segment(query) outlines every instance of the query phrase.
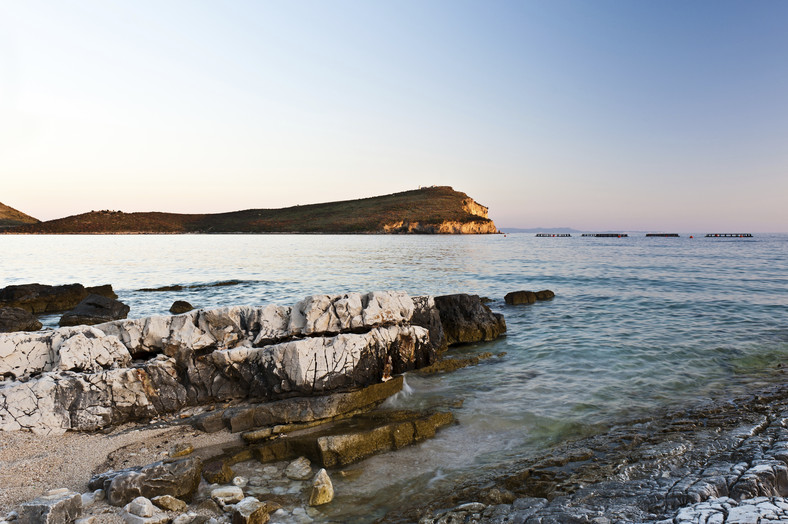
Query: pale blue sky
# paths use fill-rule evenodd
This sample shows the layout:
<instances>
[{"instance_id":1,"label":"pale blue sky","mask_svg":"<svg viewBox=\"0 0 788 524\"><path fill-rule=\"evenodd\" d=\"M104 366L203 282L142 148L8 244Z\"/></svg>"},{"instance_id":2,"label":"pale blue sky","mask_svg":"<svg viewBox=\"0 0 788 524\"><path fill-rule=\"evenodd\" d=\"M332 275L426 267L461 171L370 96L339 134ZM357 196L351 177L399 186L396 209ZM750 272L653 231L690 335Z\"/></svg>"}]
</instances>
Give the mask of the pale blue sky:
<instances>
[{"instance_id":1,"label":"pale blue sky","mask_svg":"<svg viewBox=\"0 0 788 524\"><path fill-rule=\"evenodd\" d=\"M583 229L788 232L788 1L483 1L153 2L0 0L0 201L45 220L96 209L134 211L215 212L310 203L378 195L429 185L451 185L487 205L499 227L570 226Z\"/></svg>"}]
</instances>

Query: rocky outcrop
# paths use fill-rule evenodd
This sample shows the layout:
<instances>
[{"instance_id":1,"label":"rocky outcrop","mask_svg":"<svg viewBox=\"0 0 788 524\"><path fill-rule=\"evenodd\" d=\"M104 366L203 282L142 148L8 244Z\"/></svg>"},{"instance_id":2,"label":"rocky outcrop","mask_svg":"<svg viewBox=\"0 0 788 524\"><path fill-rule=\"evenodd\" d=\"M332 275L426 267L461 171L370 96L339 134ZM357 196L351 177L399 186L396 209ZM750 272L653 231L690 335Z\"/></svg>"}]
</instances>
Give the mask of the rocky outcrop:
<instances>
[{"instance_id":1,"label":"rocky outcrop","mask_svg":"<svg viewBox=\"0 0 788 524\"><path fill-rule=\"evenodd\" d=\"M484 304L478 295L456 294L435 297L434 301L439 315L448 346L459 343L469 343L494 340L506 331L506 325L503 316L492 312L490 308Z\"/></svg>"},{"instance_id":2,"label":"rocky outcrop","mask_svg":"<svg viewBox=\"0 0 788 524\"><path fill-rule=\"evenodd\" d=\"M17 381L6 381L0 389L0 430L28 429L45 433L71 429L93 430L122 422L170 413L191 405L238 399L270 400L290 396L322 394L380 383L386 369L399 373L433 362L435 353L426 329L408 324L414 311L413 301L403 293L375 292L367 294L321 295L309 297L293 306L239 307L194 312L184 315L119 321L96 325L65 328L38 334L0 335L0 374ZM146 360L130 365L131 357Z\"/></svg>"},{"instance_id":3,"label":"rocky outcrop","mask_svg":"<svg viewBox=\"0 0 788 524\"><path fill-rule=\"evenodd\" d=\"M36 331L42 329L42 324L29 312L23 309L15 307L0 307L0 332Z\"/></svg>"},{"instance_id":4,"label":"rocky outcrop","mask_svg":"<svg viewBox=\"0 0 788 524\"><path fill-rule=\"evenodd\" d=\"M55 286L35 284L11 285L0 290L0 307L17 307L34 314L66 311L75 307L91 293L114 299L118 298L110 285L106 285L87 288L81 284L72 284Z\"/></svg>"},{"instance_id":5,"label":"rocky outcrop","mask_svg":"<svg viewBox=\"0 0 788 524\"><path fill-rule=\"evenodd\" d=\"M193 311L183 315L122 320L90 326L64 327L50 332L0 334L0 387L0 431L25 429L43 433L60 433L67 430L94 430L117 424L174 413L186 407L238 400L271 402L292 397L308 398L331 393L343 393L343 400L293 402L290 407L306 408L310 418L327 417L383 400L353 393L356 389L380 384L393 375L428 366L436 360L436 349L448 344L492 340L506 330L503 317L494 314L475 296L418 297L416 301L399 292L374 292L366 294L318 295L308 297L293 306L235 307ZM201 419L207 429L229 426L237 431L260 425L273 416L264 403L232 415Z\"/></svg>"},{"instance_id":6,"label":"rocky outcrop","mask_svg":"<svg viewBox=\"0 0 788 524\"><path fill-rule=\"evenodd\" d=\"M535 292L522 290L524 291L518 291L507 293L504 298L506 304L511 305L528 304L532 304L538 301L550 300L556 295L550 290L543 290Z\"/></svg>"},{"instance_id":7,"label":"rocky outcrop","mask_svg":"<svg viewBox=\"0 0 788 524\"><path fill-rule=\"evenodd\" d=\"M110 298L94 294L90 294L73 309L62 316L59 322L60 326L93 325L115 320L125 319L130 311L130 307L117 300Z\"/></svg>"}]
</instances>

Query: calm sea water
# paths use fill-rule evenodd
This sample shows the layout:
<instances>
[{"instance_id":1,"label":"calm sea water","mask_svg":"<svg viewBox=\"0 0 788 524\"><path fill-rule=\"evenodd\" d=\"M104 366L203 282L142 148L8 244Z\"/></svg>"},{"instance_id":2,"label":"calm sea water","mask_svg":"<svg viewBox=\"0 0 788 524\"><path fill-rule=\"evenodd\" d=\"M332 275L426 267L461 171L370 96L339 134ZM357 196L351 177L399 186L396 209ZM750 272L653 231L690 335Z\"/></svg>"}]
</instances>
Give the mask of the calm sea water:
<instances>
[{"instance_id":1,"label":"calm sea water","mask_svg":"<svg viewBox=\"0 0 788 524\"><path fill-rule=\"evenodd\" d=\"M389 403L398 407L445 407L462 400L462 408L453 408L460 423L441 432L437 439L395 453L378 456L350 468L360 472L350 480L336 479L337 499L326 511L335 519L367 521L384 513L388 507L450 487L455 482L544 449L553 443L599 431L620 421L660 409L738 393L774 379L777 366L788 359L788 235L756 235L754 239L652 238L636 235L625 238L538 238L523 233L504 236L314 236L310 235L62 236L0 236L0 286L33 282L53 284L80 282L89 285L109 283L131 308L130 317L165 314L174 300L186 299L199 308L241 304L291 304L309 294L396 289L415 294L474 293L493 299L492 308L505 314L509 334L499 341L454 349L454 353L507 352L506 356L454 373L432 377L406 376L409 390ZM530 306L506 307L502 298L508 291L552 289L557 298ZM192 287L176 292L143 292L138 290L176 284ZM241 283L230 286L210 286L230 279Z\"/></svg>"}]
</instances>

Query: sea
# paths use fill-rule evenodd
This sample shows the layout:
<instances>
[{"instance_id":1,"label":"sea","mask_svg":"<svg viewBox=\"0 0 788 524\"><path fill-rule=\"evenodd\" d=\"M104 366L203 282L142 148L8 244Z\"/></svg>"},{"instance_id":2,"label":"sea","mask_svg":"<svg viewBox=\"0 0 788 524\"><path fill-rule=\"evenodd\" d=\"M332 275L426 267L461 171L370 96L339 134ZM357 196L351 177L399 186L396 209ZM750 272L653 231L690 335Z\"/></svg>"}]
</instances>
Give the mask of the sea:
<instances>
[{"instance_id":1,"label":"sea","mask_svg":"<svg viewBox=\"0 0 788 524\"><path fill-rule=\"evenodd\" d=\"M496 472L515 461L538 455L557 443L603 432L621 423L672 408L689 407L702 401L730 398L781 379L780 368L788 363L788 234L754 234L752 238L708 238L695 232L668 239L631 233L626 237L540 237L522 233L478 236L340 235L128 235L0 236L0 286L22 283L112 285L121 300L131 307L130 318L166 314L174 300L185 300L200 308L234 305L292 304L308 295L398 289L413 295L467 293L490 298L489 307L504 314L509 331L497 341L451 348L450 356L505 353L456 372L429 376L405 374L406 389L386 403L393 408L452 409L458 421L429 441L356 464L334 478L336 500L323 509L325 519L367 523L384 516L389 509L427 501L461 483ZM531 305L507 306L502 297L511 290L554 290L556 298ZM174 285L182 286L178 291L142 291ZM56 326L58 317L43 317L45 325Z\"/></svg>"}]
</instances>

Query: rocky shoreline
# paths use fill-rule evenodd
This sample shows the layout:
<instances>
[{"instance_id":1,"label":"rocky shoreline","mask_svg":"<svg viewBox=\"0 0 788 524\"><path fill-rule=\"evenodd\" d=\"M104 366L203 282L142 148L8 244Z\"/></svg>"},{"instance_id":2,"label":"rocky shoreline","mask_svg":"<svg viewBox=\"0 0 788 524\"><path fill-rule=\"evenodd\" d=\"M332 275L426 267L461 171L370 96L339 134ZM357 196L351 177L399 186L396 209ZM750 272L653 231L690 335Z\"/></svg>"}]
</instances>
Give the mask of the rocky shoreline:
<instances>
[{"instance_id":1,"label":"rocky shoreline","mask_svg":"<svg viewBox=\"0 0 788 524\"><path fill-rule=\"evenodd\" d=\"M318 502L331 500L332 481L354 473L345 467L375 454L395 450L429 438L454 421L450 411L414 412L379 407L403 388L402 373L409 371L426 374L451 371L494 357L490 352L466 358L446 358L447 346L495 339L505 331L505 322L476 296L412 297L392 291L367 294L314 295L292 306L240 307L190 311L182 315L125 320L39 332L0 334L0 425L0 524L60 521L195 524L336 521ZM739 397L716 400L623 423L596 435L558 445L542 455L520 460L433 497L431 504L392 509L379 522L600 523L752 523L788 520L788 389L781 375L775 384ZM507 304L529 304L554 297L546 292L515 292L506 297Z\"/></svg>"},{"instance_id":2,"label":"rocky shoreline","mask_svg":"<svg viewBox=\"0 0 788 524\"><path fill-rule=\"evenodd\" d=\"M342 475L341 468L375 454L396 449L434 437L438 430L454 421L451 413L375 409L403 388L402 372L432 366L449 345L495 339L506 330L502 315L493 313L477 296L413 297L397 292L374 292L366 294L314 295L291 306L235 307L193 311L180 315L123 320L44 331L0 333L0 428L5 435L31 432L46 440L89 434L99 456L115 457L88 469L98 474L87 483L69 481L70 487L57 486L30 500L22 486L32 473L24 448L0 446L0 470L10 470L9 476L0 476L0 507L21 506L5 514L5 522L53 523L121 517L126 523L180 522L265 522L273 515L282 522L308 522L320 513L314 508L331 500L331 481L325 468ZM61 468L78 468L57 445L55 456L42 452ZM287 488L281 474L300 462L303 475ZM250 479L238 474L232 468L250 468L249 463L258 464ZM190 430L197 441L215 443L201 448L183 440ZM107 447L109 434L129 443L121 448ZM154 463L134 459L142 451ZM51 488L45 477L33 485ZM120 437L140 431L139 438ZM113 469L99 472L101 464ZM167 445L172 437L179 446Z\"/></svg>"},{"instance_id":3,"label":"rocky shoreline","mask_svg":"<svg viewBox=\"0 0 788 524\"><path fill-rule=\"evenodd\" d=\"M556 446L546 455L511 464L503 471L455 488L454 492L424 508L419 508L390 515L390 522L419 522L424 524L456 522L516 523L731 523L760 523L788 520L788 455L788 386L779 383L738 398L707 401L689 409L662 413L648 419L630 421L597 435Z\"/></svg>"}]
</instances>

